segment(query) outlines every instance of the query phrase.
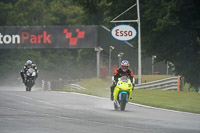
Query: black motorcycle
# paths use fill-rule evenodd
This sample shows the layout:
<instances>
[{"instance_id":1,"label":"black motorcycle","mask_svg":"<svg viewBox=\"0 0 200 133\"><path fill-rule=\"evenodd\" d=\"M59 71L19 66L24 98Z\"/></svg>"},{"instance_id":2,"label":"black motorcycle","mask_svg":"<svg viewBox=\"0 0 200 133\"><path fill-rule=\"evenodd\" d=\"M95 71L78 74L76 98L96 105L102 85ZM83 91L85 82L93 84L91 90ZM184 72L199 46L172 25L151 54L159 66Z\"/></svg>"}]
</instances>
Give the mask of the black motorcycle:
<instances>
[{"instance_id":1,"label":"black motorcycle","mask_svg":"<svg viewBox=\"0 0 200 133\"><path fill-rule=\"evenodd\" d=\"M31 89L34 85L35 84L36 72L33 68L30 68L26 71L25 76L25 81L26 91L31 91Z\"/></svg>"}]
</instances>

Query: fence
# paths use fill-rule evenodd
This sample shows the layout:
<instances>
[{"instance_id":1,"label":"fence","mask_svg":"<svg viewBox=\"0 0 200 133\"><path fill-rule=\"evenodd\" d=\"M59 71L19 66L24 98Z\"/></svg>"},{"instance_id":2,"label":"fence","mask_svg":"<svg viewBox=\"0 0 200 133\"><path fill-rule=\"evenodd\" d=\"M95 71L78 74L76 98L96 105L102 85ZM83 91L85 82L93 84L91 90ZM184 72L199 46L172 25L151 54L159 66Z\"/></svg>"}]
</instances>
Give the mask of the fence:
<instances>
[{"instance_id":1,"label":"fence","mask_svg":"<svg viewBox=\"0 0 200 133\"><path fill-rule=\"evenodd\" d=\"M136 84L135 89L154 89L169 90L175 90L179 91L182 90L183 86L182 84L184 84L183 77L181 81L181 77L179 76L175 76L177 77L173 77L160 80L149 82L140 84Z\"/></svg>"},{"instance_id":2,"label":"fence","mask_svg":"<svg viewBox=\"0 0 200 133\"><path fill-rule=\"evenodd\" d=\"M51 90L51 84L48 80L48 82L45 82L43 79L42 82L42 87L43 91Z\"/></svg>"},{"instance_id":3,"label":"fence","mask_svg":"<svg viewBox=\"0 0 200 133\"><path fill-rule=\"evenodd\" d=\"M184 83L184 78L182 78L179 76L174 76L176 77L172 77L160 80L144 83L140 84L136 84L135 89L152 89L169 90L175 90L179 91L183 89ZM68 80L64 80L61 79L57 80L50 81L44 82L46 81L42 80L42 88L44 91L51 90L56 90L63 89L65 86L70 84L70 86L72 89L76 89L80 90L85 89L85 88L79 85L75 84L73 83L75 83L81 80L82 79Z\"/></svg>"},{"instance_id":4,"label":"fence","mask_svg":"<svg viewBox=\"0 0 200 133\"><path fill-rule=\"evenodd\" d=\"M84 88L75 84L72 84L79 81L83 79L79 79L65 80L60 79L58 80L46 81L42 80L42 88L44 91L57 90L65 88L66 85L70 84L71 88L82 89Z\"/></svg>"},{"instance_id":5,"label":"fence","mask_svg":"<svg viewBox=\"0 0 200 133\"><path fill-rule=\"evenodd\" d=\"M70 84L70 87L73 89L82 90L83 89L87 89L77 84Z\"/></svg>"}]
</instances>

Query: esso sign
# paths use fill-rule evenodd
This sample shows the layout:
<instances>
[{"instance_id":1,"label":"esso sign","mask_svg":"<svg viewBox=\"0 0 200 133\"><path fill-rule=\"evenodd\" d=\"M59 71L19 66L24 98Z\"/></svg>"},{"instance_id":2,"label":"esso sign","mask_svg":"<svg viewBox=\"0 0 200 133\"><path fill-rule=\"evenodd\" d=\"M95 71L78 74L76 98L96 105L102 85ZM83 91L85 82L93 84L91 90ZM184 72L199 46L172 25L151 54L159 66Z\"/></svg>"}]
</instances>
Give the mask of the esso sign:
<instances>
[{"instance_id":1,"label":"esso sign","mask_svg":"<svg viewBox=\"0 0 200 133\"><path fill-rule=\"evenodd\" d=\"M122 41L128 41L134 39L137 33L134 27L133 27L129 25L118 25L114 27L111 32L112 36L116 39Z\"/></svg>"}]
</instances>

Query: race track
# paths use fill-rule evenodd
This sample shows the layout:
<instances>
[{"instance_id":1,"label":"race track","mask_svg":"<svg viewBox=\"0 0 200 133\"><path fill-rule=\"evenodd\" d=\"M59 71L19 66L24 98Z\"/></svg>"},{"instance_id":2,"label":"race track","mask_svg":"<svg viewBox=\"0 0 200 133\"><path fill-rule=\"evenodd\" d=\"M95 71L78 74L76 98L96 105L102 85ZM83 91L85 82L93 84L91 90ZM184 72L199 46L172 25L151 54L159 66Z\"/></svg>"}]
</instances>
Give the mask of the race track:
<instances>
[{"instance_id":1,"label":"race track","mask_svg":"<svg viewBox=\"0 0 200 133\"><path fill-rule=\"evenodd\" d=\"M0 133L200 133L200 115L196 114L180 112L176 111L164 110L139 106L138 105L128 104L125 111L115 111L113 108L113 103L108 99L73 93L62 92L40 91L25 92L24 89L17 89L13 88L11 89L2 87L0 90Z\"/></svg>"}]
</instances>

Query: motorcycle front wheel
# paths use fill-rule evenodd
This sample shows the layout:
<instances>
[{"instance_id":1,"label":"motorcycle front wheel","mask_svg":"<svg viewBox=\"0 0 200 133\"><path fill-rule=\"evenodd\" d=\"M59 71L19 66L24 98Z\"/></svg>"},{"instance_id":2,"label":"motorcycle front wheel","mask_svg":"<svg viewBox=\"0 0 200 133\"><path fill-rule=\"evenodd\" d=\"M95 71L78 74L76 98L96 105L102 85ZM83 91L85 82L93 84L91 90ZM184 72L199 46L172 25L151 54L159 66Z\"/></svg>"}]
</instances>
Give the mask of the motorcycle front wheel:
<instances>
[{"instance_id":1,"label":"motorcycle front wheel","mask_svg":"<svg viewBox=\"0 0 200 133\"><path fill-rule=\"evenodd\" d=\"M120 106L120 110L123 111L125 110L126 102L126 100L127 94L123 93L121 97Z\"/></svg>"},{"instance_id":2,"label":"motorcycle front wheel","mask_svg":"<svg viewBox=\"0 0 200 133\"><path fill-rule=\"evenodd\" d=\"M34 85L33 80L29 80L31 79L27 80L26 85L26 91L31 91L31 89L33 86Z\"/></svg>"},{"instance_id":3,"label":"motorcycle front wheel","mask_svg":"<svg viewBox=\"0 0 200 133\"><path fill-rule=\"evenodd\" d=\"M26 91L31 91L31 88L26 87Z\"/></svg>"}]
</instances>

